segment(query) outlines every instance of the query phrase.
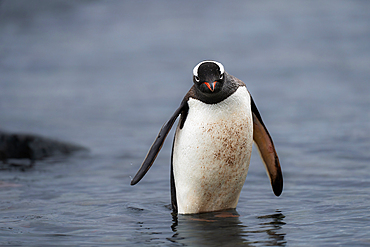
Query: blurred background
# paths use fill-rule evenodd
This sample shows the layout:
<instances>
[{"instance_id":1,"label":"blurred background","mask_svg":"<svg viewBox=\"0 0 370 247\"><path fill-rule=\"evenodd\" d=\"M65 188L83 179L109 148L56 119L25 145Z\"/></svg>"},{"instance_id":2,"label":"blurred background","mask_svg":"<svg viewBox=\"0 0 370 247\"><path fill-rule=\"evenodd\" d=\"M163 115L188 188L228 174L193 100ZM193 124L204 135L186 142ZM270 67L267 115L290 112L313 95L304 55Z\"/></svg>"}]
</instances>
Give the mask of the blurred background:
<instances>
[{"instance_id":1,"label":"blurred background","mask_svg":"<svg viewBox=\"0 0 370 247\"><path fill-rule=\"evenodd\" d=\"M135 187L129 187L130 177L134 175L161 126L173 113L192 84L192 69L200 61L210 59L222 62L228 72L246 83L274 140L284 172L285 186L283 195L277 200L273 195L257 152L253 153L250 170L237 210L240 215L237 222L218 222L223 226L227 225L237 235L236 242L258 246L268 245L323 245L335 243L365 245L370 243L369 215L370 135L370 2L358 0L300 1L198 1L119 1L85 0L73 1L51 0L1 0L0 5L0 130L18 133L32 133L79 144L91 150L88 154L57 161L46 160L38 162L31 170L24 172L15 169L0 171L1 218L0 243L25 245L42 240L61 244L126 243L180 245L217 239L217 234L201 241L185 225L181 231L174 227L170 211L164 205L169 204L169 164L173 132L169 137L154 166L144 179Z\"/></svg>"}]
</instances>

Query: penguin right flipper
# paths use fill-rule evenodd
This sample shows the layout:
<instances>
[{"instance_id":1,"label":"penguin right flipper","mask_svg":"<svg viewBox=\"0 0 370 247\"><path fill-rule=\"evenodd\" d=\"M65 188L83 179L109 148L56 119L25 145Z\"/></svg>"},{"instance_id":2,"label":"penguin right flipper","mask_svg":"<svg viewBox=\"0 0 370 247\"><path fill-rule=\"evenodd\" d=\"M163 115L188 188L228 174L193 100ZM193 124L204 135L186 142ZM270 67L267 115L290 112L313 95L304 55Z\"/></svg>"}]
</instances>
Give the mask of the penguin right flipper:
<instances>
[{"instance_id":1,"label":"penguin right flipper","mask_svg":"<svg viewBox=\"0 0 370 247\"><path fill-rule=\"evenodd\" d=\"M253 137L254 141L258 148L261 157L265 166L268 175L275 195L279 197L282 192L283 188L283 178L279 160L271 137L266 128L264 124L257 108L251 96L252 113L253 117Z\"/></svg>"},{"instance_id":2,"label":"penguin right flipper","mask_svg":"<svg viewBox=\"0 0 370 247\"><path fill-rule=\"evenodd\" d=\"M187 113L188 105L187 107L187 102L184 100L168 121L164 124L159 132L159 133L148 152L141 166L135 176L131 181L131 185L135 185L136 184L143 178L150 168L154 162L158 154L161 149L166 138L174 123L179 115L182 114L186 115Z\"/></svg>"}]
</instances>

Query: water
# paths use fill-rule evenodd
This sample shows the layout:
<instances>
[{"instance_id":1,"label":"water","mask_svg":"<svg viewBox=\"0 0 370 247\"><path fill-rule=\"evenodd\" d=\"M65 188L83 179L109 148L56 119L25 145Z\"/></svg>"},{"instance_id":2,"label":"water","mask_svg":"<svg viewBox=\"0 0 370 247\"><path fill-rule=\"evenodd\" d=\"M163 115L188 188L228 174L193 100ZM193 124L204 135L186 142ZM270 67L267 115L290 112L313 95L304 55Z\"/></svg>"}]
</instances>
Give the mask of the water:
<instances>
[{"instance_id":1,"label":"water","mask_svg":"<svg viewBox=\"0 0 370 247\"><path fill-rule=\"evenodd\" d=\"M0 130L33 133L80 144L91 151L64 158L52 158L40 161L30 170L13 169L0 171L0 246L96 246L100 245L199 246L245 245L256 246L370 246L370 166L370 112L370 3L366 1L189 1L184 2L162 1L26 1L14 0L0 2ZM258 154L254 149L249 173L236 211L190 216L172 216L170 211L169 166L172 132L151 170L137 186L130 186L130 177L134 175L161 126L172 114L191 85L192 66L204 59L215 59L222 62L229 73L243 80L252 94L275 143L284 173L284 191L280 198L274 197Z\"/></svg>"}]
</instances>

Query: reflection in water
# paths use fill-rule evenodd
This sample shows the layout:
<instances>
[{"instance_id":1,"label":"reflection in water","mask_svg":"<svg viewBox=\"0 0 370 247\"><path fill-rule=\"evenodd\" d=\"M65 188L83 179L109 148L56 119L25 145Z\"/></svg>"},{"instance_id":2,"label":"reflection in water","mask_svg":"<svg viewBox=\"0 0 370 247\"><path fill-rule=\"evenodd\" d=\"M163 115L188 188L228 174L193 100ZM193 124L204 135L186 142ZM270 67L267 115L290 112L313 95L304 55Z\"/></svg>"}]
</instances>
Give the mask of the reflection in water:
<instances>
[{"instance_id":1,"label":"reflection in water","mask_svg":"<svg viewBox=\"0 0 370 247\"><path fill-rule=\"evenodd\" d=\"M244 239L245 227L241 223L239 219L239 214L234 210L227 210L229 211L216 212L193 215L173 215L174 221L172 228L175 233L172 238L173 241L192 246L233 246L247 241Z\"/></svg>"},{"instance_id":2,"label":"reflection in water","mask_svg":"<svg viewBox=\"0 0 370 247\"><path fill-rule=\"evenodd\" d=\"M268 215L256 217L262 221L259 225L260 225L261 229L265 227L265 230L268 235L269 240L265 243L271 246L283 246L286 244L285 237L285 233L282 233L282 226L286 224L283 220L285 217L278 209L275 214Z\"/></svg>"},{"instance_id":3,"label":"reflection in water","mask_svg":"<svg viewBox=\"0 0 370 247\"><path fill-rule=\"evenodd\" d=\"M272 246L283 246L286 244L285 237L285 233L282 233L282 226L286 224L282 221L285 217L279 210L275 214L256 217L259 222L258 226L253 226L249 227L244 225L240 220L239 215L235 209L234 210L230 210L193 215L173 215L173 222L172 229L175 234L169 240L176 243L192 246L237 246L242 245L249 246L260 245L260 244Z\"/></svg>"}]
</instances>

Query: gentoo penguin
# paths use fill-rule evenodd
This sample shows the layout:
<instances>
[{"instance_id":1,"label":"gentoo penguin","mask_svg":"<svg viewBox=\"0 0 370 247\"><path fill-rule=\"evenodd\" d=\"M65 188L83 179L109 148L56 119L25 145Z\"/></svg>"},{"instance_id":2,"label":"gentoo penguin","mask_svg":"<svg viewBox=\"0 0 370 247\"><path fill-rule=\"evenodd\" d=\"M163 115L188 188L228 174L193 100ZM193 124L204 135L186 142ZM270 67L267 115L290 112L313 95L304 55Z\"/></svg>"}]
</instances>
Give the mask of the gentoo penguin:
<instances>
[{"instance_id":1,"label":"gentoo penguin","mask_svg":"<svg viewBox=\"0 0 370 247\"><path fill-rule=\"evenodd\" d=\"M246 178L249 166L253 140L258 148L263 161L275 195L279 196L282 192L283 186L283 179L279 161L273 142L265 126L254 102L244 83L235 77L227 73L221 63L214 61L202 61L193 68L193 80L194 84L185 96L179 107L161 129L144 160L138 172L132 180L131 185L138 183L151 167L177 117L181 115L174 137L171 159L171 195L173 212L181 214L191 214L236 208L242 188Z\"/></svg>"}]
</instances>

